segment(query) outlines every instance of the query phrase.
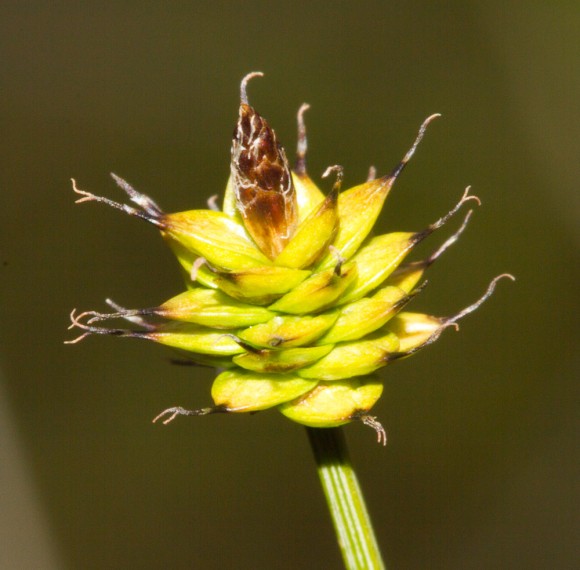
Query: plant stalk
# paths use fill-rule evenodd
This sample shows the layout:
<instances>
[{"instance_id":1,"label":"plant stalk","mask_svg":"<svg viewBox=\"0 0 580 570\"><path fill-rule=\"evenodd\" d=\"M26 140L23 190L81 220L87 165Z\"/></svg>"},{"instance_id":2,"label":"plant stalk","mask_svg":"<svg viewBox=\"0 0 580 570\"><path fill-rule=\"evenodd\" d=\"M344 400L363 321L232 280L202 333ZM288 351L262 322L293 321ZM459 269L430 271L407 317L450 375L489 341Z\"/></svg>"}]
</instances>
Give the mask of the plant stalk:
<instances>
[{"instance_id":1,"label":"plant stalk","mask_svg":"<svg viewBox=\"0 0 580 570\"><path fill-rule=\"evenodd\" d=\"M372 525L358 481L350 460L342 428L307 428L307 432L317 465L318 472L330 512L346 570L381 570L385 569Z\"/></svg>"}]
</instances>

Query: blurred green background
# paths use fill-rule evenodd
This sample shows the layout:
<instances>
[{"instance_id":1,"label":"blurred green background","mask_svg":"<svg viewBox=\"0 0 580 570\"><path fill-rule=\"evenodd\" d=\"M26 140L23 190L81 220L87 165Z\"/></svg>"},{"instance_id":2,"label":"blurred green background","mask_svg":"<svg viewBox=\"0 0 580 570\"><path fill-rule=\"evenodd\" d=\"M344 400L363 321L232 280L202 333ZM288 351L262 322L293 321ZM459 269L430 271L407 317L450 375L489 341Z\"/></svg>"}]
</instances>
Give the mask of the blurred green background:
<instances>
[{"instance_id":1,"label":"blurred green background","mask_svg":"<svg viewBox=\"0 0 580 570\"><path fill-rule=\"evenodd\" d=\"M396 188L379 223L382 230L420 230L448 210L469 183L484 202L463 237L429 272L430 285L413 307L446 316L478 299L493 276L510 270L519 281L500 283L493 299L463 323L460 335L450 331L431 349L384 371L385 394L374 410L388 430L389 444L379 448L373 432L361 425L348 426L347 434L388 564L397 569L578 568L578 503L576 310L578 290L579 14L577 2L318 2L20 2L5 0L0 7L0 286L1 290L0 467L0 567L8 569L197 568L339 568L341 564L304 431L275 412L246 416L177 419L171 426L152 425L150 419L169 405L202 406L208 403L212 372L169 365L167 349L137 341L99 337L66 347L70 309L103 309L106 296L132 308L156 305L182 289L176 263L153 228L98 204L75 206L69 178L75 176L81 188L114 198L122 197L107 174L116 171L170 212L203 207L208 196L222 191L228 175L230 138L237 114L239 80L250 70L266 72L249 87L251 103L270 120L291 155L295 144L295 111L308 101L309 171L316 180L329 164L344 165L347 187L364 179L371 163L384 174L402 157L426 115L441 112ZM422 248L426 254L458 225L459 218Z\"/></svg>"}]
</instances>

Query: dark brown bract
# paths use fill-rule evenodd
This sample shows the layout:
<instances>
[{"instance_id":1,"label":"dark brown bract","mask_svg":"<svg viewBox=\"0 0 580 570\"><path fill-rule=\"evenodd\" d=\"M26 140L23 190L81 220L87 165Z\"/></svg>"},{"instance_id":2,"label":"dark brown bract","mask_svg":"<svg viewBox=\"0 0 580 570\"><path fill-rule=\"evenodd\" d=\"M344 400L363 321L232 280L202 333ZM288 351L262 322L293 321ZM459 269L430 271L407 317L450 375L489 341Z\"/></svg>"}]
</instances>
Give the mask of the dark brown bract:
<instances>
[{"instance_id":1,"label":"dark brown bract","mask_svg":"<svg viewBox=\"0 0 580 570\"><path fill-rule=\"evenodd\" d=\"M294 233L297 223L296 193L293 184L287 159L284 150L277 141L275 133L264 118L259 115L250 105L242 102L239 111L239 118L232 141L231 164L232 183L239 210L246 228L260 249L268 258L273 259L282 251Z\"/></svg>"}]
</instances>

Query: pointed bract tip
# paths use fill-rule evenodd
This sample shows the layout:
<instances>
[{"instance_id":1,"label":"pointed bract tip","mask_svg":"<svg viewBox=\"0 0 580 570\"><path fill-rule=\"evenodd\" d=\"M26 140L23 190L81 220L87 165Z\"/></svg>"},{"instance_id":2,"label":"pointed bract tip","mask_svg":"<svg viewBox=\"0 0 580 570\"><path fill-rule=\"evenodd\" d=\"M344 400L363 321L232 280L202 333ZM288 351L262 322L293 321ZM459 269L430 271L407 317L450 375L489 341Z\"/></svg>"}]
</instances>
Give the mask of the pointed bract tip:
<instances>
[{"instance_id":1,"label":"pointed bract tip","mask_svg":"<svg viewBox=\"0 0 580 570\"><path fill-rule=\"evenodd\" d=\"M236 343L242 348L248 352L258 353L261 350L248 343L236 335L231 333L225 333L219 337L216 342L219 342L223 338L228 338L232 340Z\"/></svg>"},{"instance_id":2,"label":"pointed bract tip","mask_svg":"<svg viewBox=\"0 0 580 570\"><path fill-rule=\"evenodd\" d=\"M162 422L165 426L166 425L173 421L178 415L193 416L203 416L222 411L219 407L203 408L195 410L188 410L182 407L179 406L175 407L169 408L163 411L155 417L152 421L152 423L156 423L161 417L170 416Z\"/></svg>"},{"instance_id":3,"label":"pointed bract tip","mask_svg":"<svg viewBox=\"0 0 580 570\"><path fill-rule=\"evenodd\" d=\"M477 196L469 194L471 186L468 186L465 190L462 196L455 206L444 216L432 224L422 233L422 237L425 237L443 226L456 214L465 203L469 201L475 201L478 205L482 204L480 200ZM463 231L462 227L459 232ZM470 215L468 214L467 221Z\"/></svg>"},{"instance_id":4,"label":"pointed bract tip","mask_svg":"<svg viewBox=\"0 0 580 570\"><path fill-rule=\"evenodd\" d=\"M337 276L341 277L341 270L343 265L346 261L346 259L341 253L339 249L333 245L329 245L328 248L335 257L336 261L334 268L334 272Z\"/></svg>"},{"instance_id":5,"label":"pointed bract tip","mask_svg":"<svg viewBox=\"0 0 580 570\"><path fill-rule=\"evenodd\" d=\"M311 108L310 104L306 103L303 103L300 107L297 114L297 118L299 125L303 126L304 124L304 113L310 109Z\"/></svg>"},{"instance_id":6,"label":"pointed bract tip","mask_svg":"<svg viewBox=\"0 0 580 570\"><path fill-rule=\"evenodd\" d=\"M241 103L248 105L247 90L247 85L250 80L256 77L263 77L265 73L258 71L254 71L256 72L251 72L246 75L242 80L240 86L240 99Z\"/></svg>"},{"instance_id":7,"label":"pointed bract tip","mask_svg":"<svg viewBox=\"0 0 580 570\"><path fill-rule=\"evenodd\" d=\"M221 211L219 206L218 203L219 198L218 194L213 194L215 195L210 196L207 200L208 209L219 212L220 211Z\"/></svg>"},{"instance_id":8,"label":"pointed bract tip","mask_svg":"<svg viewBox=\"0 0 580 570\"><path fill-rule=\"evenodd\" d=\"M190 278L192 282L196 282L197 281L197 277L200 267L207 264L207 260L203 257L198 257L194 262L192 265L190 272Z\"/></svg>"},{"instance_id":9,"label":"pointed bract tip","mask_svg":"<svg viewBox=\"0 0 580 570\"><path fill-rule=\"evenodd\" d=\"M327 178L332 172L336 173L336 179L333 185L332 191L338 194L341 188L344 174L344 168L340 165L334 165L327 168L322 175L322 178Z\"/></svg>"},{"instance_id":10,"label":"pointed bract tip","mask_svg":"<svg viewBox=\"0 0 580 570\"><path fill-rule=\"evenodd\" d=\"M375 416L365 415L358 416L359 420L365 425L374 429L377 435L377 443L381 444L386 447L387 441L387 435L386 431L382 425Z\"/></svg>"},{"instance_id":11,"label":"pointed bract tip","mask_svg":"<svg viewBox=\"0 0 580 570\"><path fill-rule=\"evenodd\" d=\"M76 327L84 331L86 331L78 337L70 341L65 341L65 344L75 344L91 334L95 334L119 336L129 337L131 336L138 337L145 334L124 329L106 328L94 326L83 323L81 319L88 317L93 318L102 314L92 311L86 311L76 316L76 309L72 310L70 315L71 323L69 330Z\"/></svg>"},{"instance_id":12,"label":"pointed bract tip","mask_svg":"<svg viewBox=\"0 0 580 570\"><path fill-rule=\"evenodd\" d=\"M84 190L80 190L77 186L76 178L71 178L72 186L74 192L78 194L83 197L76 199L74 203L80 203L88 201L93 201L97 199L94 195Z\"/></svg>"},{"instance_id":13,"label":"pointed bract tip","mask_svg":"<svg viewBox=\"0 0 580 570\"><path fill-rule=\"evenodd\" d=\"M491 297L496 287L496 285L502 278L507 278L515 282L515 277L510 274L506 273L497 276L491 281L486 291L482 297L474 303L464 309L456 315L445 320L444 322L445 326L456 325L459 320L478 309L485 301Z\"/></svg>"},{"instance_id":14,"label":"pointed bract tip","mask_svg":"<svg viewBox=\"0 0 580 570\"><path fill-rule=\"evenodd\" d=\"M76 326L75 322L76 318L76 315L75 314L77 309L75 308L73 308L69 316L71 323L67 329L67 330L71 330L72 329Z\"/></svg>"},{"instance_id":15,"label":"pointed bract tip","mask_svg":"<svg viewBox=\"0 0 580 570\"><path fill-rule=\"evenodd\" d=\"M417 135L413 144L399 163L391 172L389 175L382 177L392 185L398 176L412 157L424 136L428 126L433 120L441 116L440 114L436 113L426 118L421 125Z\"/></svg>"},{"instance_id":16,"label":"pointed bract tip","mask_svg":"<svg viewBox=\"0 0 580 570\"><path fill-rule=\"evenodd\" d=\"M342 176L343 171L343 167L339 165L333 165L326 168L326 169L321 176L324 178L328 177L332 172L336 172L338 176Z\"/></svg>"},{"instance_id":17,"label":"pointed bract tip","mask_svg":"<svg viewBox=\"0 0 580 570\"><path fill-rule=\"evenodd\" d=\"M67 329L70 330L77 326L77 320L83 316L83 314L76 316L76 307L70 313L71 324ZM80 335L74 339L70 340L63 341L64 344L75 344L81 341L91 333L85 332Z\"/></svg>"},{"instance_id":18,"label":"pointed bract tip","mask_svg":"<svg viewBox=\"0 0 580 570\"><path fill-rule=\"evenodd\" d=\"M431 265L452 245L457 241L463 232L466 228L472 215L473 215L474 210L469 210L466 215L461 225L457 231L451 236L436 250L423 262L426 267Z\"/></svg>"},{"instance_id":19,"label":"pointed bract tip","mask_svg":"<svg viewBox=\"0 0 580 570\"><path fill-rule=\"evenodd\" d=\"M406 156L407 160L411 157L418 145L421 141L425 133L427 128L432 121L442 116L438 113L435 113L426 118L421 125L419 129L418 134L414 143L409 151Z\"/></svg>"},{"instance_id":20,"label":"pointed bract tip","mask_svg":"<svg viewBox=\"0 0 580 570\"><path fill-rule=\"evenodd\" d=\"M422 126L426 126L434 120L443 116L439 113L434 113L425 119Z\"/></svg>"},{"instance_id":21,"label":"pointed bract tip","mask_svg":"<svg viewBox=\"0 0 580 570\"><path fill-rule=\"evenodd\" d=\"M461 200L461 204L465 203L467 201L471 200L476 202L479 207L482 203L480 198L478 196L474 195L470 195L469 193L471 190L471 185L470 185L465 188L464 193Z\"/></svg>"},{"instance_id":22,"label":"pointed bract tip","mask_svg":"<svg viewBox=\"0 0 580 570\"><path fill-rule=\"evenodd\" d=\"M306 164L307 142L306 126L304 120L304 113L311 108L308 103L303 103L299 109L297 114L298 134L295 168L294 169L297 174L302 175L306 175Z\"/></svg>"}]
</instances>

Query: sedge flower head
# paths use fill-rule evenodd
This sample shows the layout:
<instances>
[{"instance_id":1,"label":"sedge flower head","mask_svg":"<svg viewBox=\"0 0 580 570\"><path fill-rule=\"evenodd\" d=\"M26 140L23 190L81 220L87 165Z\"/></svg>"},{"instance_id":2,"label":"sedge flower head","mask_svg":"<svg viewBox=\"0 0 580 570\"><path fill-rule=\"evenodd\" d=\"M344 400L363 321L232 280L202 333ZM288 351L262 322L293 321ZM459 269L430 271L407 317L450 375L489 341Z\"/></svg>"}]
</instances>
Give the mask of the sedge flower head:
<instances>
[{"instance_id":1,"label":"sedge flower head","mask_svg":"<svg viewBox=\"0 0 580 570\"><path fill-rule=\"evenodd\" d=\"M303 105L298 112L298 145L295 166L291 169L284 150L267 121L249 104L246 91L248 80L262 73L254 72L242 79L238 122L233 134L230 174L221 209L213 196L205 209L169 214L118 176L112 176L134 205L119 203L73 187L81 202L98 201L155 224L176 256L185 274L186 290L158 306L145 309L129 310L107 300L116 312L106 313L91 311L71 315L72 325L84 331L72 343L91 335L110 335L150 340L182 351L188 363L213 367L219 371L211 390L213 405L199 409L171 408L158 415L166 423L179 415L255 412L275 407L290 420L312 427L333 427L357 420L374 428L383 443L386 438L381 424L369 413L383 391L383 382L377 371L434 343L442 332L479 307L491 295L498 280L509 275L497 276L477 302L449 318L408 311L407 306L425 287L424 272L453 244L464 230L473 211L468 211L457 231L424 260L406 261L416 246L447 223L467 202L480 204L466 189L454 208L421 231L396 231L376 236L371 233L392 186L409 161L430 124L438 115L427 117L410 149L390 173L377 178L373 167L365 182L341 192L342 167L330 166L322 177L332 175L336 181L326 196L307 174L304 114L309 105ZM129 328L103 326L103 322L121 318L133 325Z\"/></svg>"}]
</instances>

